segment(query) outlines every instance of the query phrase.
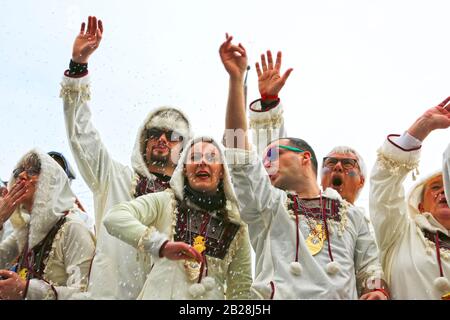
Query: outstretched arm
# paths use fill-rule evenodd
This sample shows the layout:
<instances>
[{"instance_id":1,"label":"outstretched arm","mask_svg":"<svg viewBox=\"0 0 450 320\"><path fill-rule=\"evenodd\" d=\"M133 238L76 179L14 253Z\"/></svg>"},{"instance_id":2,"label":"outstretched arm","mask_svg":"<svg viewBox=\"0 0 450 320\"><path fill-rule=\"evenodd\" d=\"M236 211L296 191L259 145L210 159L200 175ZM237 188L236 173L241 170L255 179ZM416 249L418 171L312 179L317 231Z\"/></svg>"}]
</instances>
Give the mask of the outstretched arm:
<instances>
[{"instance_id":1,"label":"outstretched arm","mask_svg":"<svg viewBox=\"0 0 450 320\"><path fill-rule=\"evenodd\" d=\"M236 46L231 43L233 37L226 34L226 40L220 47L219 52L223 64L230 77L229 80L229 90L225 126L226 130L225 135L225 143L226 147L233 147L243 149L249 149L247 134L247 123L245 111L244 78L247 65L247 57L245 49L240 43ZM235 137L237 141L235 144Z\"/></svg>"},{"instance_id":2,"label":"outstretched arm","mask_svg":"<svg viewBox=\"0 0 450 320\"><path fill-rule=\"evenodd\" d=\"M386 253L390 251L395 244L397 239L405 232L406 225L408 222L408 216L403 183L408 173L417 168L419 160L421 144L428 134L437 129L442 129L450 127L450 97L435 107L431 108L418 118L404 134L400 136L396 135L389 135L387 140L384 144L378 151L378 157L371 174L370 207L370 212L383 264Z\"/></svg>"}]
</instances>

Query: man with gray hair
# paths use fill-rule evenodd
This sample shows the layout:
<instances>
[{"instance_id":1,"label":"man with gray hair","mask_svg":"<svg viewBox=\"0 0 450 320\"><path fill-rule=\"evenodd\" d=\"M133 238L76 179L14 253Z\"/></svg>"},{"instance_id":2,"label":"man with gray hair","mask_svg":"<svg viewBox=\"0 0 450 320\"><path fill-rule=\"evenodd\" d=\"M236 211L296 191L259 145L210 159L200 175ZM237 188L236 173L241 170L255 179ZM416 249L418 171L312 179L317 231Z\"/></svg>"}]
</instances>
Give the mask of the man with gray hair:
<instances>
[{"instance_id":1,"label":"man with gray hair","mask_svg":"<svg viewBox=\"0 0 450 320\"><path fill-rule=\"evenodd\" d=\"M80 32L75 40L69 68L64 74L61 93L63 99L67 133L73 155L81 175L94 194L95 220L97 239L97 247L91 271L88 290L89 298L100 299L135 299L141 290L152 264L150 256L140 256L136 249L122 241L109 235L102 223L104 215L112 206L125 201L129 201L141 195L165 190L169 185L169 181L177 164L179 155L184 143L190 139L191 131L188 119L180 110L170 107L162 107L149 113L139 129L131 158L132 168L115 161L110 155L91 121L91 114L88 102L91 96L87 64L89 56L98 48L103 34L103 23L95 17L89 17L88 24L82 23Z\"/></svg>"}]
</instances>

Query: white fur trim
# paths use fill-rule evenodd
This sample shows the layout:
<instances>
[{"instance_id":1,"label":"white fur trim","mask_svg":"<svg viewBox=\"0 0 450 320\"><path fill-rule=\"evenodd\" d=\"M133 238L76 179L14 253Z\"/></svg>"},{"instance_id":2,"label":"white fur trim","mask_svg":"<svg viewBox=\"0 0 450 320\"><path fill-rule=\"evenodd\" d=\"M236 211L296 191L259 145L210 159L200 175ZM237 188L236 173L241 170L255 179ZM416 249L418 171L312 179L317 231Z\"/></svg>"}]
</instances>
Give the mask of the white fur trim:
<instances>
[{"instance_id":1,"label":"white fur trim","mask_svg":"<svg viewBox=\"0 0 450 320\"><path fill-rule=\"evenodd\" d=\"M437 289L441 291L445 291L450 290L450 285L448 279L444 277L439 277L434 280L434 285Z\"/></svg>"},{"instance_id":2,"label":"white fur trim","mask_svg":"<svg viewBox=\"0 0 450 320\"><path fill-rule=\"evenodd\" d=\"M333 275L340 271L340 265L336 261L332 261L326 265L326 270L328 274Z\"/></svg>"},{"instance_id":3,"label":"white fur trim","mask_svg":"<svg viewBox=\"0 0 450 320\"><path fill-rule=\"evenodd\" d=\"M295 261L294 261L290 263L290 272L294 275L298 276L301 275L302 271L302 267L300 263Z\"/></svg>"},{"instance_id":4,"label":"white fur trim","mask_svg":"<svg viewBox=\"0 0 450 320\"><path fill-rule=\"evenodd\" d=\"M189 292L191 295L191 296L195 298L201 296L206 292L205 287L203 284L199 283L194 283L196 284L192 284L189 288Z\"/></svg>"},{"instance_id":5,"label":"white fur trim","mask_svg":"<svg viewBox=\"0 0 450 320\"><path fill-rule=\"evenodd\" d=\"M204 286L207 291L208 291L212 290L215 286L215 279L212 277L208 276L208 277L203 278L201 282Z\"/></svg>"}]
</instances>

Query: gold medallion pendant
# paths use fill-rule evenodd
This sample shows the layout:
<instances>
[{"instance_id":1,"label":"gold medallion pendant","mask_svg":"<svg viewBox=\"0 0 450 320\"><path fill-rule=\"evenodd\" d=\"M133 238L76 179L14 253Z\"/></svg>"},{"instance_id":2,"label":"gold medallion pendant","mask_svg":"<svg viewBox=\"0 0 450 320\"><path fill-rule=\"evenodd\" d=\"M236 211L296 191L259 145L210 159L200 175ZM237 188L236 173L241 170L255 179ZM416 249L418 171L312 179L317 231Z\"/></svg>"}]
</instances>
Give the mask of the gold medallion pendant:
<instances>
[{"instance_id":1,"label":"gold medallion pendant","mask_svg":"<svg viewBox=\"0 0 450 320\"><path fill-rule=\"evenodd\" d=\"M306 244L310 252L313 256L320 252L323 247L326 236L324 232L323 233L323 228L322 224L317 224L315 228L311 231L306 240Z\"/></svg>"},{"instance_id":2,"label":"gold medallion pendant","mask_svg":"<svg viewBox=\"0 0 450 320\"><path fill-rule=\"evenodd\" d=\"M193 259L189 259L191 260L185 260L184 265L187 276L190 281L194 281L199 278L201 266L202 265ZM194 238L194 243L192 246L195 250L201 254L206 250L206 241L205 237L199 235Z\"/></svg>"},{"instance_id":3,"label":"gold medallion pendant","mask_svg":"<svg viewBox=\"0 0 450 320\"><path fill-rule=\"evenodd\" d=\"M19 277L24 280L27 280L28 270L27 268L22 268L18 273Z\"/></svg>"}]
</instances>

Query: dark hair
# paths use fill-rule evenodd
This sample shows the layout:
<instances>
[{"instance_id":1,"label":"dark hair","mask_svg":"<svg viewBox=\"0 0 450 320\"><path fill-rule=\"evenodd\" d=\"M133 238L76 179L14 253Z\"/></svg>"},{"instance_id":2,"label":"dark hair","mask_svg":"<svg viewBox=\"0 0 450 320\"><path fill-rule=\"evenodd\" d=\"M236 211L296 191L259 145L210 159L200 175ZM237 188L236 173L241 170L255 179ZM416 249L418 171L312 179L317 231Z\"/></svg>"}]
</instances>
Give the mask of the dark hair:
<instances>
[{"instance_id":1,"label":"dark hair","mask_svg":"<svg viewBox=\"0 0 450 320\"><path fill-rule=\"evenodd\" d=\"M304 140L298 138L288 137L283 137L272 141L271 143L284 139L289 140L289 142L290 146L294 147L310 152L311 156L311 160L314 172L317 177L318 171L318 163L316 155L312 147Z\"/></svg>"}]
</instances>

